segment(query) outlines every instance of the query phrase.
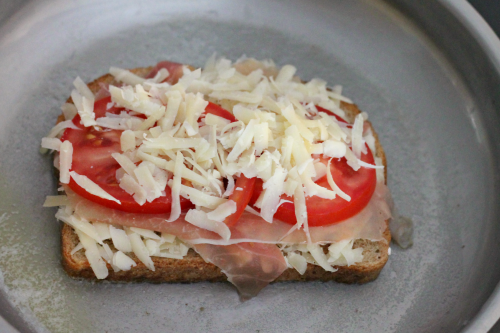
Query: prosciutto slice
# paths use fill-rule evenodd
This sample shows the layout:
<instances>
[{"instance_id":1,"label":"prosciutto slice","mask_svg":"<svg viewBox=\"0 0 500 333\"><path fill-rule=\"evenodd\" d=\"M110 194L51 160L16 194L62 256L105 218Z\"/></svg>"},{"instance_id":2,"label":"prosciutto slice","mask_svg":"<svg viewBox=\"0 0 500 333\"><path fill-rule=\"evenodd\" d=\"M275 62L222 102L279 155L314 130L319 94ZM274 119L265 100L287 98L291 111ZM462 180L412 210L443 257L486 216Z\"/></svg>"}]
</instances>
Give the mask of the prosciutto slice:
<instances>
[{"instance_id":1,"label":"prosciutto slice","mask_svg":"<svg viewBox=\"0 0 500 333\"><path fill-rule=\"evenodd\" d=\"M230 228L231 238L227 241L223 239L216 233L194 226L184 220L185 214L181 214L180 218L173 222L167 222L168 214L135 214L108 208L85 199L74 193L69 187L65 186L66 192L76 214L89 220L131 227L135 227L173 234L180 238L193 244L232 245L245 242L266 243L272 244L281 243L306 243L306 236L304 230L292 230L292 225L276 220L271 223L266 222L259 216L248 212L244 212L238 223ZM367 206L357 215L342 222L325 226L309 228L312 242L317 243L329 243L349 239L356 239L360 238L376 241L384 239L383 234L386 228L386 220L391 217L390 209L386 201L388 191L386 185L378 184L375 193Z\"/></svg>"},{"instance_id":2,"label":"prosciutto slice","mask_svg":"<svg viewBox=\"0 0 500 333\"><path fill-rule=\"evenodd\" d=\"M287 264L279 248L275 244L252 243L240 243L226 246L220 246L208 244L199 244L194 246L195 249L205 261L212 263L220 268L224 274L228 277L228 281L232 283L238 290L241 300L244 301L256 296L261 290L278 277L287 269Z\"/></svg>"},{"instance_id":3,"label":"prosciutto slice","mask_svg":"<svg viewBox=\"0 0 500 333\"><path fill-rule=\"evenodd\" d=\"M304 230L296 230L289 224L276 220L271 223L266 222L259 216L245 211L236 225L230 228L231 236L229 240L222 239L218 234L195 226L185 221L185 214L181 214L180 218L173 222L167 222L168 214L133 214L105 207L83 198L77 195L66 186L65 190L76 214L90 221L140 228L173 234L194 248L205 261L215 264L227 275L229 281L236 286L243 300L253 297L270 282L276 279L287 267L285 260L276 243L306 243L306 235ZM389 207L386 202L388 191L386 185L378 184L375 193L367 206L357 215L340 223L327 226L309 228L311 238L314 243L329 243L349 239L368 239L376 241L384 239L383 234L386 228L386 220L391 217Z\"/></svg>"}]
</instances>

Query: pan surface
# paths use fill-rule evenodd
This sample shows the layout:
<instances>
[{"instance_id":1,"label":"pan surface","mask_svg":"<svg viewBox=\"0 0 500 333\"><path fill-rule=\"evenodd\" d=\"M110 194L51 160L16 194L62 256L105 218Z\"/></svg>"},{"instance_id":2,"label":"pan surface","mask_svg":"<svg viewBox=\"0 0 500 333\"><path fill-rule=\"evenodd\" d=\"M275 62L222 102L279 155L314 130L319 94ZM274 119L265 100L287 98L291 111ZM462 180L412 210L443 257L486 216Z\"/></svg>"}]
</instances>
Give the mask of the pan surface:
<instances>
[{"instance_id":1,"label":"pan surface","mask_svg":"<svg viewBox=\"0 0 500 333\"><path fill-rule=\"evenodd\" d=\"M143 332L147 331L288 332L295 331L376 332L458 332L472 322L499 282L500 239L498 134L500 95L494 88L500 77L500 67L494 67L492 54L481 51L484 44L473 35L448 1L434 2L425 10L408 1L279 1L250 0L182 1L30 1L0 25L0 314L20 332ZM390 259L377 281L364 285L344 285L333 283L279 283L268 286L255 298L241 304L234 288L226 283L170 284L96 284L68 279L60 265L59 225L54 218L55 210L41 208L45 196L57 192L50 157L38 154L40 141L54 123L77 75L87 82L107 72L110 66L129 68L150 65L164 59L201 66L213 52L234 60L245 54L249 57L274 59L278 65L294 64L303 80L319 77L344 87L344 93L369 114L388 156L388 183L400 213L415 221L414 246L405 251L393 244Z\"/></svg>"}]
</instances>

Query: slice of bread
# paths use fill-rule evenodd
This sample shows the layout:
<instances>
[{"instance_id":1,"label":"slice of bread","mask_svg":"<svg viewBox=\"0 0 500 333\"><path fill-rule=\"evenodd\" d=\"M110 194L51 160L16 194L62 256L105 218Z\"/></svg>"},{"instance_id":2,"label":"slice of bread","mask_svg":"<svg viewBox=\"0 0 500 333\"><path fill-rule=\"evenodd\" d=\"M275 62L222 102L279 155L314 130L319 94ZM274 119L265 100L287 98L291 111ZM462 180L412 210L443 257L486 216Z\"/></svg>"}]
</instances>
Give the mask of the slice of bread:
<instances>
[{"instance_id":1,"label":"slice of bread","mask_svg":"<svg viewBox=\"0 0 500 333\"><path fill-rule=\"evenodd\" d=\"M114 272L108 263L109 274L106 280L117 282L139 282L143 281L156 283L165 282L177 283L182 282L187 283L205 281L227 281L226 277L219 268L212 264L204 261L194 250L190 249L187 255L182 259L175 259L155 257L151 257L155 267L155 271L150 270L132 253L128 255L138 264L127 271ZM302 275L292 268L286 270L274 281L327 281L331 280L343 283L364 283L372 281L377 278L388 259L388 251L391 238L387 220L387 228L383 234L384 240L378 241L372 241L364 239L359 239L354 242L353 248L363 248L363 261L350 266L333 266L339 270L335 272L328 272L316 265L308 264L306 272ZM72 250L79 244L78 236L70 226L64 223L61 230L62 254L62 263L65 270L70 277L97 280L97 279L82 249L71 255ZM88 84L91 91L95 93L100 89L102 84L117 84L112 75L107 74ZM346 113L348 119L352 124L355 116L361 112L356 105L342 102L341 107ZM376 150L375 155L381 159L385 167L384 172L386 173L387 167L385 153L372 126L372 131L376 141ZM152 67L131 69L134 74L144 77L149 73ZM64 120L62 114L57 121ZM113 243L108 243L113 250ZM72 102L70 98L67 102Z\"/></svg>"}]
</instances>

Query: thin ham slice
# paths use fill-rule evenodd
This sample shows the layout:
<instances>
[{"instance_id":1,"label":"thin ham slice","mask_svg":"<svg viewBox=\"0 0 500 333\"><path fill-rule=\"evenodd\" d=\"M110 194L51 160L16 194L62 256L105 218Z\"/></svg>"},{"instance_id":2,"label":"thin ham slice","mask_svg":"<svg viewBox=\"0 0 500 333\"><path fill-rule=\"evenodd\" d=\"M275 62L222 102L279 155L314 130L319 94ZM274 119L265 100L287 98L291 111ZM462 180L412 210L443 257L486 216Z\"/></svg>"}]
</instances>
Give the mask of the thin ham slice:
<instances>
[{"instance_id":1,"label":"thin ham slice","mask_svg":"<svg viewBox=\"0 0 500 333\"><path fill-rule=\"evenodd\" d=\"M227 241L221 238L218 234L195 226L185 221L185 213L181 215L179 219L173 222L167 222L168 214L133 214L105 207L83 198L74 193L69 187L64 186L68 197L77 214L87 220L131 227L135 227L173 234L194 248L205 261L215 264L227 275L229 281L236 286L243 300L256 296L259 291L279 276L287 267L285 260L276 243L306 243L306 236L303 230L293 230L289 224L275 220L271 223L264 221L261 217L246 211L235 226L231 227L231 238ZM386 185L378 184L375 193L367 206L357 215L343 222L326 226L309 228L312 241L316 243L329 243L349 239L368 239L376 241L384 239L382 234L386 228L386 219L390 218L390 210L386 202L387 189Z\"/></svg>"},{"instance_id":2,"label":"thin ham slice","mask_svg":"<svg viewBox=\"0 0 500 333\"><path fill-rule=\"evenodd\" d=\"M155 65L150 72L146 77L146 79L154 78L160 69L165 68L169 72L169 76L163 81L172 84L176 84L179 78L183 76L183 65L179 63L172 62L166 61L162 61ZM109 89L109 84L105 83L99 82L100 89L95 93L95 99L96 101L106 97L110 96Z\"/></svg>"},{"instance_id":3,"label":"thin ham slice","mask_svg":"<svg viewBox=\"0 0 500 333\"><path fill-rule=\"evenodd\" d=\"M261 290L278 277L288 268L280 249L275 244L251 243L239 243L234 245L224 246L220 246L208 244L199 244L194 246L195 249L205 261L212 263L220 268L224 274L228 277L228 281L232 283L238 289L241 300L244 301L256 296Z\"/></svg>"},{"instance_id":4,"label":"thin ham slice","mask_svg":"<svg viewBox=\"0 0 500 333\"><path fill-rule=\"evenodd\" d=\"M231 238L227 241L223 239L216 233L194 226L184 220L185 214L181 214L180 218L173 222L167 222L168 214L137 214L125 212L105 207L83 198L74 193L69 187L65 186L66 192L70 201L75 209L75 213L88 220L170 233L192 244L230 245L244 242L267 243L271 244L282 243L306 243L306 236L304 230L296 230L292 232L289 224L276 220L271 223L264 221L261 217L248 212L244 212L238 223L231 228ZM355 216L342 222L325 226L309 228L313 243L329 243L349 239L366 239L377 241L384 239L383 234L386 228L386 220L391 217L389 207L386 202L387 189L386 185L378 184L375 193L367 206Z\"/></svg>"},{"instance_id":5,"label":"thin ham slice","mask_svg":"<svg viewBox=\"0 0 500 333\"><path fill-rule=\"evenodd\" d=\"M107 97L110 96L109 89L109 84L99 82L99 86L100 88L95 94L95 100L97 101L99 100Z\"/></svg>"},{"instance_id":6,"label":"thin ham slice","mask_svg":"<svg viewBox=\"0 0 500 333\"><path fill-rule=\"evenodd\" d=\"M156 65L146 77L147 78L154 78L159 71L163 68L167 70L169 72L169 76L163 81L171 84L175 84L183 75L183 64L167 61L161 61Z\"/></svg>"}]
</instances>

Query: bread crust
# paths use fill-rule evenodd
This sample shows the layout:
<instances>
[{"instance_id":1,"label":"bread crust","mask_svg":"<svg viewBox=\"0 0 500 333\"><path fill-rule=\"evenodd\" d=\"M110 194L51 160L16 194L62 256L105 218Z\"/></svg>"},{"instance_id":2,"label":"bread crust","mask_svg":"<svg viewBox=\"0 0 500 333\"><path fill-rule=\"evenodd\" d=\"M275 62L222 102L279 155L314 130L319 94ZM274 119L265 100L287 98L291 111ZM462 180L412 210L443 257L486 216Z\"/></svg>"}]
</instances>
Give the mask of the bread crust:
<instances>
[{"instance_id":1,"label":"bread crust","mask_svg":"<svg viewBox=\"0 0 500 333\"><path fill-rule=\"evenodd\" d=\"M203 260L194 250L190 249L187 255L182 259L175 259L156 257L151 257L155 267L155 271L150 270L133 254L128 254L137 264L128 271L114 272L111 265L107 264L109 273L105 280L116 282L189 283L205 281L214 282L227 281L225 274L216 266ZM288 268L274 281L333 281L350 284L356 283L361 284L375 280L379 275L388 260L388 251L391 238L387 219L386 228L383 234L383 240L373 241L362 239L355 240L353 248L363 248L363 261L350 266L333 266L338 270L334 272L327 272L318 265L308 264L306 272L302 275L293 268ZM72 255L72 251L79 243L78 236L71 227L63 223L61 230L61 238L62 264L64 269L69 276L76 279L84 279L98 281L92 269L82 250L78 251ZM102 84L117 84L112 74L106 74L88 84L91 91L95 93L100 89ZM386 156L372 125L368 122L374 135L376 148L375 155L381 159L384 166L385 179L387 179L387 165ZM348 120L352 123L356 115L361 112L356 105L342 102L340 106L346 113ZM152 67L130 69L134 74L144 77L151 71ZM57 122L64 120L64 115L60 115ZM72 103L71 97L67 102ZM112 244L108 243L112 249Z\"/></svg>"}]
</instances>

